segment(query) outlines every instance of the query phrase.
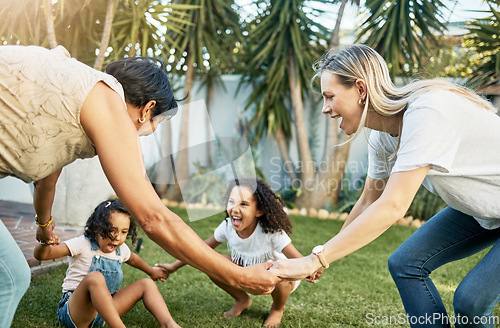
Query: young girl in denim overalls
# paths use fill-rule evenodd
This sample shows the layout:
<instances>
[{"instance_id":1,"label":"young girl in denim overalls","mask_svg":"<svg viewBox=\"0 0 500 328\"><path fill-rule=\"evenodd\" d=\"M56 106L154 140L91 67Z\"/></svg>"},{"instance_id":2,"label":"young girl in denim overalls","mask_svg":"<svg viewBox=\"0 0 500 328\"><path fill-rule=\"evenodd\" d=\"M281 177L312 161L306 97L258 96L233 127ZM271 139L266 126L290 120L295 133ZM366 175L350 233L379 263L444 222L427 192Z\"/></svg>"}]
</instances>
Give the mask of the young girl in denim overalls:
<instances>
[{"instance_id":1,"label":"young girl in denim overalls","mask_svg":"<svg viewBox=\"0 0 500 328\"><path fill-rule=\"evenodd\" d=\"M136 254L131 252L124 242L129 236L135 243L136 233L136 226L129 213L118 200L104 202L98 205L86 223L84 235L69 240L59 245L38 245L34 251L35 257L40 260L45 260L58 258L70 255L71 259L63 284L63 295L57 311L60 323L66 327L91 327L102 326L105 322L111 327L125 327L120 317L129 311L142 298L144 305L153 315L162 327L179 327L171 316L162 296L153 280L165 280L168 276L168 272L157 267L152 267L147 264ZM149 274L152 279L141 279L119 290L123 277L121 266L123 261Z\"/></svg>"}]
</instances>

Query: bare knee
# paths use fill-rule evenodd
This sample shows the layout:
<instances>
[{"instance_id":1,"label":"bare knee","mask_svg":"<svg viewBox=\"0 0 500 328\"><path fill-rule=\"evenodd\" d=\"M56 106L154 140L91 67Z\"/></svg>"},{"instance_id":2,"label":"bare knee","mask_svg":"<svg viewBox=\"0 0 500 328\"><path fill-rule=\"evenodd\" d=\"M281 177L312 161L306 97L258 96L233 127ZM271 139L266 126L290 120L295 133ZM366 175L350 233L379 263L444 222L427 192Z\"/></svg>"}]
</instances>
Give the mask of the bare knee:
<instances>
[{"instance_id":1,"label":"bare knee","mask_svg":"<svg viewBox=\"0 0 500 328\"><path fill-rule=\"evenodd\" d=\"M156 284L152 279L148 278L144 278L137 281L137 282L141 287L143 291L152 290L156 290L158 289Z\"/></svg>"},{"instance_id":2,"label":"bare knee","mask_svg":"<svg viewBox=\"0 0 500 328\"><path fill-rule=\"evenodd\" d=\"M271 294L274 300L283 299L287 299L293 289L295 282L293 281L284 281L278 284L277 284L274 290Z\"/></svg>"},{"instance_id":3,"label":"bare knee","mask_svg":"<svg viewBox=\"0 0 500 328\"><path fill-rule=\"evenodd\" d=\"M282 281L281 283L277 284L274 291L273 292L290 293L294 287L295 285L295 281Z\"/></svg>"},{"instance_id":4,"label":"bare knee","mask_svg":"<svg viewBox=\"0 0 500 328\"><path fill-rule=\"evenodd\" d=\"M96 286L98 287L105 286L106 282L104 277L102 273L97 271L93 271L89 273L88 273L84 279L83 278L82 283L84 283L90 287Z\"/></svg>"}]
</instances>

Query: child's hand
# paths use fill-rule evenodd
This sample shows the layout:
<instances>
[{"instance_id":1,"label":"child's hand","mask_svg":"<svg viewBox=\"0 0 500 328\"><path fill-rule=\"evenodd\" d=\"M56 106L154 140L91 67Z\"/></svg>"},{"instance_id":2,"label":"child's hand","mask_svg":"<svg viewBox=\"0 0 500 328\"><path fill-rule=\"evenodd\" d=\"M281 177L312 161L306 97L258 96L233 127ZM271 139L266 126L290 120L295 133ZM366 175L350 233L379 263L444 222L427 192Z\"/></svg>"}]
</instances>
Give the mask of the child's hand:
<instances>
[{"instance_id":1,"label":"child's hand","mask_svg":"<svg viewBox=\"0 0 500 328\"><path fill-rule=\"evenodd\" d=\"M165 281L169 276L169 272L161 267L155 266L152 268L152 272L150 276L152 280L156 281L160 280L161 281Z\"/></svg>"},{"instance_id":2,"label":"child's hand","mask_svg":"<svg viewBox=\"0 0 500 328\"><path fill-rule=\"evenodd\" d=\"M155 264L155 266L160 268L166 271L167 271L168 274L171 274L178 270L177 269L174 265L173 263L163 263L159 264Z\"/></svg>"},{"instance_id":3,"label":"child's hand","mask_svg":"<svg viewBox=\"0 0 500 328\"><path fill-rule=\"evenodd\" d=\"M55 225L55 221L53 221L50 225L46 227L42 227L38 226L36 233L36 238L41 244L50 245L58 245L60 244L60 240L56 233L54 231Z\"/></svg>"},{"instance_id":4,"label":"child's hand","mask_svg":"<svg viewBox=\"0 0 500 328\"><path fill-rule=\"evenodd\" d=\"M307 277L306 276L306 281L313 283L316 283L318 279L320 279L324 270L325 269L321 268L312 275Z\"/></svg>"}]
</instances>

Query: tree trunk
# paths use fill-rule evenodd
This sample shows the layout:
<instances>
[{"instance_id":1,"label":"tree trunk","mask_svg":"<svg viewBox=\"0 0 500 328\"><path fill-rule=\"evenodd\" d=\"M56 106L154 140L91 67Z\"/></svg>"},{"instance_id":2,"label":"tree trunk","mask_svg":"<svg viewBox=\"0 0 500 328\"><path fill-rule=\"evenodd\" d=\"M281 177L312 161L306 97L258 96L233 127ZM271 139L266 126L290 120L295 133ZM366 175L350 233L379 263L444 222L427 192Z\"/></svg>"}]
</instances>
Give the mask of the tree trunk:
<instances>
[{"instance_id":1,"label":"tree trunk","mask_svg":"<svg viewBox=\"0 0 500 328\"><path fill-rule=\"evenodd\" d=\"M337 120L330 119L327 125L325 149L321 164L326 164L326 168L321 169L318 178L318 184L313 197L310 197L310 207L317 208L323 207L327 202L332 207L338 203L339 195L342 189L342 184L350 148L350 143L340 145L346 141L348 137L343 131L339 131ZM335 26L329 43L330 48L335 48L339 46L339 39L340 27L346 5L349 0L343 0L340 6Z\"/></svg>"},{"instance_id":2,"label":"tree trunk","mask_svg":"<svg viewBox=\"0 0 500 328\"><path fill-rule=\"evenodd\" d=\"M46 17L47 31L47 35L49 43L49 47L53 49L54 48L58 46L55 30L54 24L54 20L52 12L52 0L47 0L45 1L46 9L46 14L45 19Z\"/></svg>"},{"instance_id":3,"label":"tree trunk","mask_svg":"<svg viewBox=\"0 0 500 328\"><path fill-rule=\"evenodd\" d=\"M291 95L292 105L295 116L295 120L301 174L300 177L301 186L293 186L302 188L303 193L296 201L297 206L302 207L308 207L315 190L315 168L308 141L307 131L304 119L304 112L300 82L297 76L296 68L294 60L294 55L290 53L288 60L288 66L287 66Z\"/></svg>"},{"instance_id":4,"label":"tree trunk","mask_svg":"<svg viewBox=\"0 0 500 328\"><path fill-rule=\"evenodd\" d=\"M162 123L162 133L160 138L161 142L161 157L157 171L158 177L156 185L156 190L160 198L165 198L167 193L168 185L174 181L172 166L172 158L173 154L172 145L172 137L171 126L170 122Z\"/></svg>"},{"instance_id":5,"label":"tree trunk","mask_svg":"<svg viewBox=\"0 0 500 328\"><path fill-rule=\"evenodd\" d=\"M104 56L107 49L109 45L109 41L111 36L113 20L114 18L115 0L108 0L108 4L102 37L98 55L95 61L94 66L95 70L101 70L104 62Z\"/></svg>"},{"instance_id":6,"label":"tree trunk","mask_svg":"<svg viewBox=\"0 0 500 328\"><path fill-rule=\"evenodd\" d=\"M316 181L307 185L303 179L303 195L296 201L298 207L317 208L322 208L328 203L333 207L338 201L340 192L342 189L342 182L344 175L350 148L350 142L339 147L338 145L346 141L348 137L343 131L339 131L337 120L330 120L327 127L325 149L323 158L320 164L321 169L316 174ZM343 0L339 9L336 23L330 41L330 48L338 47L339 43L340 27L346 5L349 0Z\"/></svg>"},{"instance_id":7,"label":"tree trunk","mask_svg":"<svg viewBox=\"0 0 500 328\"><path fill-rule=\"evenodd\" d=\"M301 163L301 171L302 173L300 177L302 182L309 181L313 181L315 172L311 153L308 141L307 130L305 125L303 104L301 87L300 82L297 76L296 68L294 60L294 55L290 53L288 60L288 73L290 88L292 105L295 116L295 123L296 127L299 156Z\"/></svg>"},{"instance_id":8,"label":"tree trunk","mask_svg":"<svg viewBox=\"0 0 500 328\"><path fill-rule=\"evenodd\" d=\"M342 190L342 184L345 173L346 166L349 153L350 149L350 143L347 143L341 146L333 146L337 149L334 154L330 159L329 163L333 168L332 173L331 171L325 179L330 182L330 186L328 196L329 201L329 205L332 207L338 203L340 193ZM340 138L341 142L345 142L348 137L344 134L345 138Z\"/></svg>"},{"instance_id":9,"label":"tree trunk","mask_svg":"<svg viewBox=\"0 0 500 328\"><path fill-rule=\"evenodd\" d=\"M170 186L166 197L170 200L176 201L180 199L182 190L187 186L189 175L189 158L188 154L189 138L189 124L190 102L190 95L189 93L192 88L194 76L194 71L192 51L189 51L186 62L188 67L185 80L185 88L188 92L188 96L185 101L182 107L182 115L180 133L179 146L177 152L177 157L175 163L175 173L176 183Z\"/></svg>"},{"instance_id":10,"label":"tree trunk","mask_svg":"<svg viewBox=\"0 0 500 328\"><path fill-rule=\"evenodd\" d=\"M206 100L206 108L207 112L206 121L206 146L207 162L207 166L211 166L212 162L211 153L211 145L210 141L211 141L213 137L212 132L212 127L210 119L210 104L213 94L213 90L214 88L213 83L210 79L207 83Z\"/></svg>"},{"instance_id":11,"label":"tree trunk","mask_svg":"<svg viewBox=\"0 0 500 328\"><path fill-rule=\"evenodd\" d=\"M78 59L78 47L77 42L73 42L71 47L71 51L70 53L72 58L79 60Z\"/></svg>"},{"instance_id":12,"label":"tree trunk","mask_svg":"<svg viewBox=\"0 0 500 328\"><path fill-rule=\"evenodd\" d=\"M275 139L278 145L279 150L282 158L284 162L285 168L287 172L292 183L295 182L296 178L295 169L293 164L289 155L288 147L286 138L281 128L278 125L277 129Z\"/></svg>"},{"instance_id":13,"label":"tree trunk","mask_svg":"<svg viewBox=\"0 0 500 328\"><path fill-rule=\"evenodd\" d=\"M342 2L338 12L338 14L335 26L333 31L332 34L329 45L330 45L330 48L335 48L339 46L340 42L340 27L343 16L345 9L348 0L342 0Z\"/></svg>"},{"instance_id":14,"label":"tree trunk","mask_svg":"<svg viewBox=\"0 0 500 328\"><path fill-rule=\"evenodd\" d=\"M323 162L327 163L329 169L327 170L322 178L328 182L328 193L324 195L325 199L329 199L330 206L337 204L342 186L342 182L344 175L350 148L350 143L341 144L348 140L349 137L342 131L339 131L338 122L337 120L330 119L327 135L326 144L325 155L323 159Z\"/></svg>"},{"instance_id":15,"label":"tree trunk","mask_svg":"<svg viewBox=\"0 0 500 328\"><path fill-rule=\"evenodd\" d=\"M323 157L323 162L328 164L328 168L321 178L322 181L326 181L326 193L317 194L320 202L321 200L324 205L328 200L329 205L332 207L338 203L340 193L342 189L342 184L350 148L350 143L348 143L338 146L348 140L348 136L343 131L339 131L338 123L337 120L330 119L330 123L328 124L324 159ZM335 48L339 46L340 42L340 26L348 0L342 0L341 6L340 6L335 26L329 43L330 48Z\"/></svg>"},{"instance_id":16,"label":"tree trunk","mask_svg":"<svg viewBox=\"0 0 500 328\"><path fill-rule=\"evenodd\" d=\"M139 36L140 30L138 30L134 39L134 43L133 41L132 46L129 52L128 51L128 56L131 57L135 57L136 55L137 49L136 51L136 46L139 40Z\"/></svg>"}]
</instances>

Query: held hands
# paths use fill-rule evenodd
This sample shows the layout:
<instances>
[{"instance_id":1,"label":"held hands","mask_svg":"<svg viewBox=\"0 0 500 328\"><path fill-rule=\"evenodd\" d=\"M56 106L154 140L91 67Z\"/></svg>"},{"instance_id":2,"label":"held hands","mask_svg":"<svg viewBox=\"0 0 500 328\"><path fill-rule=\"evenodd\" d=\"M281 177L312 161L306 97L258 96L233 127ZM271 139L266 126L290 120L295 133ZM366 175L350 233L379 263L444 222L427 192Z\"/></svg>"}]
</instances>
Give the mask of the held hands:
<instances>
[{"instance_id":1,"label":"held hands","mask_svg":"<svg viewBox=\"0 0 500 328\"><path fill-rule=\"evenodd\" d=\"M156 267L160 268L164 270L169 274L171 274L177 271L177 269L174 265L173 263L163 263L159 264L155 264L155 268Z\"/></svg>"},{"instance_id":2,"label":"held hands","mask_svg":"<svg viewBox=\"0 0 500 328\"><path fill-rule=\"evenodd\" d=\"M310 255L300 258L296 258L276 261L270 269L270 271L277 275L279 277L283 279L292 280L296 280L305 279L310 282L314 282L322 276L323 268L317 259L315 255Z\"/></svg>"},{"instance_id":3,"label":"held hands","mask_svg":"<svg viewBox=\"0 0 500 328\"><path fill-rule=\"evenodd\" d=\"M240 273L237 279L230 284L233 286L255 295L266 294L270 294L278 283L282 281L282 279L278 277L273 273L268 270L272 265L272 262L263 263L246 267L239 267ZM173 263L168 263L156 264L155 266L171 274L175 272L184 265L182 262L177 261Z\"/></svg>"},{"instance_id":4,"label":"held hands","mask_svg":"<svg viewBox=\"0 0 500 328\"><path fill-rule=\"evenodd\" d=\"M319 269L319 270L312 275L307 277L306 276L306 281L313 283L316 283L321 277L323 273L324 269L322 268Z\"/></svg>"},{"instance_id":5,"label":"held hands","mask_svg":"<svg viewBox=\"0 0 500 328\"><path fill-rule=\"evenodd\" d=\"M267 262L259 264L246 267L242 267L243 272L242 279L240 279L238 288L242 289L247 292L256 295L266 294L270 294L274 289L276 285L283 280L273 272L269 270L273 264L272 262Z\"/></svg>"},{"instance_id":6,"label":"held hands","mask_svg":"<svg viewBox=\"0 0 500 328\"><path fill-rule=\"evenodd\" d=\"M152 271L150 275L151 279L155 281L165 281L169 276L169 272L165 269L164 269L157 264L153 267L152 266Z\"/></svg>"},{"instance_id":7,"label":"held hands","mask_svg":"<svg viewBox=\"0 0 500 328\"><path fill-rule=\"evenodd\" d=\"M36 238L41 244L52 245L56 245L60 244L60 239L54 231L55 225L55 221L52 221L52 223L45 227L38 226L37 229L36 234Z\"/></svg>"}]
</instances>

